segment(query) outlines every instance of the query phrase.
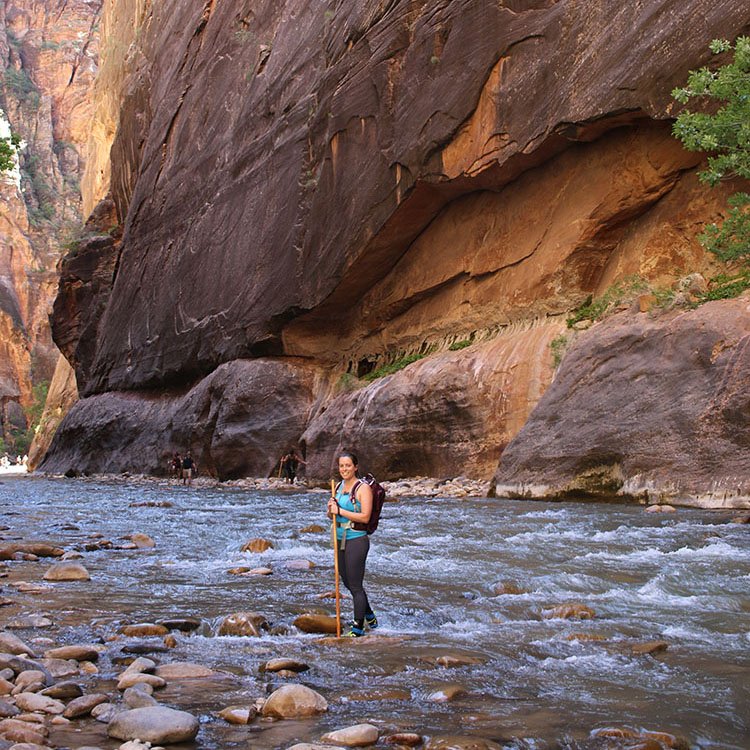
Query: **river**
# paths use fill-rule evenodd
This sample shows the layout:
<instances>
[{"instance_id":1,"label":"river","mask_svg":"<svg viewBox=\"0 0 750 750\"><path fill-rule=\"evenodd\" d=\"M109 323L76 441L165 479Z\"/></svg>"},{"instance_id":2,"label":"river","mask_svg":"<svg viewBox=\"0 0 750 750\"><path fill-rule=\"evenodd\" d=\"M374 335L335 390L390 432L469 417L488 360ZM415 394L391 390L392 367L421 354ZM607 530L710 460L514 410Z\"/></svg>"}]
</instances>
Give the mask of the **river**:
<instances>
[{"instance_id":1,"label":"river","mask_svg":"<svg viewBox=\"0 0 750 750\"><path fill-rule=\"evenodd\" d=\"M495 499L412 499L386 504L380 530L373 536L366 583L385 638L335 644L295 632L259 638L215 637L216 624L228 613L245 610L262 612L272 623L290 625L295 616L309 608L332 608L332 602L317 596L333 587L333 567L329 533L299 533L304 526L324 520L325 496L317 492L277 493L224 488L191 488L167 484L19 478L0 482L0 523L3 539L51 540L69 549L80 548L97 533L118 544L126 535L141 531L157 541L154 550L100 550L83 553L92 581L57 584L41 595L17 593L8 587L8 579L40 582L50 561L9 563L3 594L12 592L18 606L0 609L0 619L41 611L51 616L56 642L81 642L108 638L123 624L194 615L205 622L198 634L178 636L178 647L155 659L196 661L233 674L232 680L164 694L163 700L201 716L200 748L275 748L318 739L324 731L372 719L386 731L411 730L427 735L452 734L481 736L513 748L604 748L590 734L601 727L622 726L670 732L687 738L693 748L750 749L750 527L728 522L734 514L687 509L653 515L636 506L580 503L561 504ZM284 679L260 675L257 666L275 655L300 658L312 666L299 680L326 696L331 708L318 719L234 727L215 717L216 709L265 694ZM544 619L543 612L567 602L581 602L596 612L590 620ZM461 684L467 691L448 703L428 699L445 683ZM270 539L275 547L261 554L240 553L241 544L255 536ZM237 577L226 570L238 566L271 565L273 576ZM669 649L654 655L634 654L633 645L657 639L667 641ZM438 656L469 656L474 663L445 668L435 663ZM495 595L495 584L510 581L526 593ZM101 677L112 677L121 669L105 657L100 663ZM287 568L284 563L302 558L316 564L310 571ZM49 634L42 630L14 630L26 640ZM130 504L169 501L173 507L134 507Z\"/></svg>"}]
</instances>

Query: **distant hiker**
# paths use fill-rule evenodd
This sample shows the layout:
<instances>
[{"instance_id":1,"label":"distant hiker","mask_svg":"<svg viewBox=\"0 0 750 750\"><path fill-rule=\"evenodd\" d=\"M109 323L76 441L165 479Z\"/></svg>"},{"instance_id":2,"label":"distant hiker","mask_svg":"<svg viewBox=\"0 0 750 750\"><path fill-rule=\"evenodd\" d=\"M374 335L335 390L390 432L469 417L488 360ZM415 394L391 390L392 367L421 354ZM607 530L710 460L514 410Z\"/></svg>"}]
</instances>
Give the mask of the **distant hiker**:
<instances>
[{"instance_id":1,"label":"distant hiker","mask_svg":"<svg viewBox=\"0 0 750 750\"><path fill-rule=\"evenodd\" d=\"M172 457L170 466L171 468L171 476L179 480L182 476L182 461L181 457L179 453L175 451Z\"/></svg>"},{"instance_id":2,"label":"distant hiker","mask_svg":"<svg viewBox=\"0 0 750 750\"><path fill-rule=\"evenodd\" d=\"M306 465L306 462L298 455L294 449L290 449L281 459L281 467L283 476L288 483L293 484L296 478L298 468L300 464Z\"/></svg>"},{"instance_id":3,"label":"distant hiker","mask_svg":"<svg viewBox=\"0 0 750 750\"><path fill-rule=\"evenodd\" d=\"M182 472L183 484L191 485L193 473L195 469L195 464L192 458L190 450L186 454L182 461Z\"/></svg>"},{"instance_id":4,"label":"distant hiker","mask_svg":"<svg viewBox=\"0 0 750 750\"><path fill-rule=\"evenodd\" d=\"M347 632L342 634L346 637L359 637L365 635L365 626L372 630L378 627L377 619L370 605L363 584L366 559L369 551L370 543L367 527L373 508L373 492L370 485L357 477L358 461L355 455L347 451L339 453L338 462L338 469L341 479L328 503L328 516L336 518L336 529L338 564L342 581L353 597L354 611L354 619Z\"/></svg>"}]
</instances>

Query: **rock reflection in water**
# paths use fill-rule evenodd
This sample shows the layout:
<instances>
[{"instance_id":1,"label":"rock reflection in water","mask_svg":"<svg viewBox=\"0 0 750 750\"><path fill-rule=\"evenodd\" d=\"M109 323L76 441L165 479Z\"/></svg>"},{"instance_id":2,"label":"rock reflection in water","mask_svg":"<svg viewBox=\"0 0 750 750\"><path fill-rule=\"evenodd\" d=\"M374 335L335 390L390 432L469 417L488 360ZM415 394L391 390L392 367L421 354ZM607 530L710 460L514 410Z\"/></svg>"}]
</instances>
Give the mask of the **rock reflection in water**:
<instances>
[{"instance_id":1,"label":"rock reflection in water","mask_svg":"<svg viewBox=\"0 0 750 750\"><path fill-rule=\"evenodd\" d=\"M13 601L0 614L26 642L49 637L55 644L106 641L106 651L98 660L97 691L114 695L122 661L144 651L158 663L194 661L224 674L205 678L173 678L156 696L160 703L189 711L202 718L198 747L287 747L298 741L316 742L326 732L368 720L384 734L410 730L427 736L474 735L508 746L627 747L633 740L590 736L593 731L609 726L646 728L681 735L700 748L746 748L750 663L750 557L746 526L728 523L730 514L682 509L674 514L646 514L640 507L576 504L562 505L496 500L415 499L387 506L368 561L367 588L382 625L376 636L343 642L297 632L290 624L303 611L333 612L332 600L320 597L332 586L332 556L323 517L324 495L190 488L165 485L22 479L0 483L0 545L9 540L45 541L79 552L92 580L54 583L38 594L12 583L40 584L51 561L9 561L0 597ZM223 707L253 704L276 687L292 682L304 683L327 698L330 710L316 718L272 722L257 717L249 726L232 726L216 716ZM51 741L59 745L116 747L103 733L106 727L89 719L53 731ZM122 626L189 617L200 619L196 631L172 631L169 649L158 636L123 636ZM221 620L235 612L260 612L270 626L257 637L216 636ZM260 671L260 666L279 656L311 665L304 673ZM229 569L271 567L272 576L231 575ZM137 532L155 539L155 548L134 549L130 539ZM240 552L246 541L263 538L274 545L258 552ZM46 615L52 626L32 628L33 615ZM324 531L301 531L318 522ZM345 598L341 607L347 616L352 603ZM288 563L309 560L314 567Z\"/></svg>"}]
</instances>

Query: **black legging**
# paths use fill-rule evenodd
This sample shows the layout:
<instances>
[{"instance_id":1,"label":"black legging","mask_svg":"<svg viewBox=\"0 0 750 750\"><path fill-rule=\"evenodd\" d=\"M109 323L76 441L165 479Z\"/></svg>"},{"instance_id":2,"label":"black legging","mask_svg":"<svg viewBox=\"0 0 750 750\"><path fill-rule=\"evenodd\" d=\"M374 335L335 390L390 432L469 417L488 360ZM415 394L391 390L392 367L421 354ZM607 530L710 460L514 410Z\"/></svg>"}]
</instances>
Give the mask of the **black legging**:
<instances>
[{"instance_id":1,"label":"black legging","mask_svg":"<svg viewBox=\"0 0 750 750\"><path fill-rule=\"evenodd\" d=\"M370 545L369 536L366 535L346 540L345 549L341 550L339 541L338 556L339 570L343 583L352 595L354 607L354 620L361 625L366 615L372 613L363 584L363 580L365 572L365 564Z\"/></svg>"}]
</instances>

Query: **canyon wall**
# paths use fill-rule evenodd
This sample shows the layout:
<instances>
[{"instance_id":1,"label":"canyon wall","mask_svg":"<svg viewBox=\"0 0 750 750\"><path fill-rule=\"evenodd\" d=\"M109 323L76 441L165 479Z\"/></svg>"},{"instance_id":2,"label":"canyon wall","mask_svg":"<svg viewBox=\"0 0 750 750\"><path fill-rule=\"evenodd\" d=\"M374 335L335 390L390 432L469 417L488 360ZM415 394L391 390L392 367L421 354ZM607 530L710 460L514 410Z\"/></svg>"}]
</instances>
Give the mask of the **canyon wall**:
<instances>
[{"instance_id":1,"label":"canyon wall","mask_svg":"<svg viewBox=\"0 0 750 750\"><path fill-rule=\"evenodd\" d=\"M56 264L66 247L77 235L81 221L80 183L93 112L92 91L97 70L98 50L98 23L102 0L66 0L43 2L36 0L1 0L0 5L0 120L8 131L18 134L24 141L16 171L0 179L0 397L2 404L0 437L7 439L12 431L23 432L27 426L26 411L39 399L52 378L60 354L52 342L48 316L58 283Z\"/></svg>"},{"instance_id":2,"label":"canyon wall","mask_svg":"<svg viewBox=\"0 0 750 750\"><path fill-rule=\"evenodd\" d=\"M360 449L369 466L385 476L468 474L488 479L555 376L550 343L563 332L566 313L618 281L634 275L666 287L688 273L716 271L694 238L703 223L719 215L726 192L708 193L695 178L700 161L671 138L672 88L683 83L688 71L707 62L710 39L736 36L750 25L746 2L655 1L625 6L612 0L529 0L488 4L477 0L353 2L325 7L318 2L213 2L106 0L105 16L131 19L108 29L101 68L94 138L113 145L85 181L118 231L96 230L63 263L53 319L55 340L73 366L84 398L64 421L42 467L49 471L157 470L172 450L193 449L201 465L221 477L270 472L287 445L300 443L312 474L327 476L335 449L344 444ZM426 358L368 385L360 379L405 356ZM196 414L190 430L176 416Z\"/></svg>"}]
</instances>

